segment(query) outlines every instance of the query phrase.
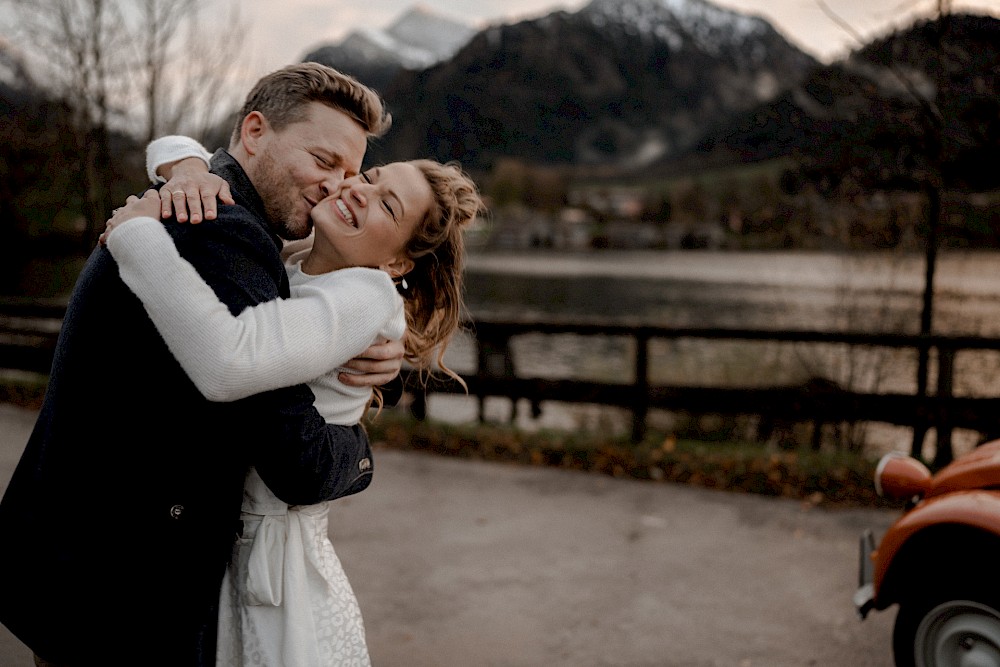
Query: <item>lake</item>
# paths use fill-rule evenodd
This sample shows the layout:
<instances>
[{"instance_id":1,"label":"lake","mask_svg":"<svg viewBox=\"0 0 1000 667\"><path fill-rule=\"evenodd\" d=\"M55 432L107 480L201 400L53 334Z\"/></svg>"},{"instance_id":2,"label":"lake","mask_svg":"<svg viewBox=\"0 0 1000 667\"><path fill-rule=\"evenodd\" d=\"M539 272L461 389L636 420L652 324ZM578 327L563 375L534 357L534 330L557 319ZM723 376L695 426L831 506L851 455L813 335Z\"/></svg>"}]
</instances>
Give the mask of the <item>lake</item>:
<instances>
[{"instance_id":1,"label":"lake","mask_svg":"<svg viewBox=\"0 0 1000 667\"><path fill-rule=\"evenodd\" d=\"M922 255L787 252L675 251L653 252L601 252L577 255L551 254L471 255L468 264L468 302L473 312L529 317L574 316L668 326L684 326L850 330L918 331L925 269ZM1000 253L953 252L940 254L935 279L935 333L1000 335Z\"/></svg>"},{"instance_id":2,"label":"lake","mask_svg":"<svg viewBox=\"0 0 1000 667\"><path fill-rule=\"evenodd\" d=\"M923 255L884 253L681 251L602 251L582 254L545 253L471 254L467 267L467 302L473 317L586 320L664 326L918 333L925 268ZM839 346L679 340L653 342L650 349L651 381L667 384L706 383L751 386L755 383L798 382L818 375L864 391L914 391L917 355L909 351L847 350ZM933 329L938 334L1000 336L1000 254L985 252L941 252L937 260ZM534 335L512 341L515 368L520 376L567 377L612 382L631 381L634 347L627 338ZM1000 355L988 351L957 354L956 395L1000 396ZM548 417L550 426L594 426L606 422L606 414L559 409ZM474 348L468 340L458 340L445 361L460 371L475 371ZM885 428L878 448L897 447L908 440L902 429ZM469 410L450 404L445 411L466 418ZM507 402L493 408L495 416L510 416ZM518 418L526 427L538 423Z\"/></svg>"},{"instance_id":3,"label":"lake","mask_svg":"<svg viewBox=\"0 0 1000 667\"><path fill-rule=\"evenodd\" d=\"M513 252L484 254L472 250L467 263L467 303L473 316L496 318L553 318L683 327L751 328L914 333L919 332L925 258L915 254L782 251L599 251L584 253ZM818 375L864 391L914 391L916 355L907 351L853 350L829 346L678 340L650 343L651 382L669 384L712 383L730 385L802 381ZM1000 253L941 251L935 283L934 333L1000 336ZM523 376L575 378L609 382L630 382L633 374L634 347L627 337L521 336L512 342L516 371ZM1000 396L1000 356L993 353L964 353L957 356L956 395ZM628 416L590 407L552 406L539 420L517 417L527 429L541 426L627 429ZM40 259L20 282L24 290L43 297L58 294L71 288L71 270ZM431 414L461 420L476 418L476 403L442 397L432 400ZM459 336L446 358L447 364L462 372L475 372L475 349L470 339ZM510 403L497 399L488 405L491 417L509 418ZM906 438L895 431L878 446L895 447Z\"/></svg>"}]
</instances>

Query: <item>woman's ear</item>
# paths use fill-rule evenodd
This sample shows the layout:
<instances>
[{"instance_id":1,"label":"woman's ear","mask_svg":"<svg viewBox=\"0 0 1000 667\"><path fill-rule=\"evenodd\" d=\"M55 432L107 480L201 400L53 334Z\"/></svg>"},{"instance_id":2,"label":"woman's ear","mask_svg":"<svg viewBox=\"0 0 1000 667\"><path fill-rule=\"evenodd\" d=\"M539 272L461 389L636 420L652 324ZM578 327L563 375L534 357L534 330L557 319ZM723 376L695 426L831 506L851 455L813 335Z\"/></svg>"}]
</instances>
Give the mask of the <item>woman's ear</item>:
<instances>
[{"instance_id":1,"label":"woman's ear","mask_svg":"<svg viewBox=\"0 0 1000 667\"><path fill-rule=\"evenodd\" d=\"M391 277L396 278L401 277L407 274L414 268L415 264L413 260L407 257L398 257L379 267L388 273Z\"/></svg>"}]
</instances>

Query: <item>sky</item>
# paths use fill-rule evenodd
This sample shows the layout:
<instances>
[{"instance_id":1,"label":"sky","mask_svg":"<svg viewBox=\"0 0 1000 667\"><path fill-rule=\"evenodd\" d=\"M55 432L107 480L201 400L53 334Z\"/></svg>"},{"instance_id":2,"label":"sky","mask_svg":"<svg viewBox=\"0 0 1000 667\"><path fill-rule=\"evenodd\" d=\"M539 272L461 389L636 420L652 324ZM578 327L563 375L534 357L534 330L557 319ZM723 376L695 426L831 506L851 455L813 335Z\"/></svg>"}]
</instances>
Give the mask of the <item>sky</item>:
<instances>
[{"instance_id":1,"label":"sky","mask_svg":"<svg viewBox=\"0 0 1000 667\"><path fill-rule=\"evenodd\" d=\"M419 4L439 14L481 27L495 23L537 17L559 10L577 10L590 0L367 0L284 0L279 10L273 0L241 0L242 11L249 28L248 42L249 66L253 78L299 60L316 46L337 41L353 30L361 27L384 28L410 8ZM931 16L937 5L937 0L714 0L714 4L765 18L792 43L827 64L859 45L853 36L822 8L823 4L856 33L866 40L910 23L915 15ZM952 12L967 11L1000 16L1000 0L952 0Z\"/></svg>"}]
</instances>

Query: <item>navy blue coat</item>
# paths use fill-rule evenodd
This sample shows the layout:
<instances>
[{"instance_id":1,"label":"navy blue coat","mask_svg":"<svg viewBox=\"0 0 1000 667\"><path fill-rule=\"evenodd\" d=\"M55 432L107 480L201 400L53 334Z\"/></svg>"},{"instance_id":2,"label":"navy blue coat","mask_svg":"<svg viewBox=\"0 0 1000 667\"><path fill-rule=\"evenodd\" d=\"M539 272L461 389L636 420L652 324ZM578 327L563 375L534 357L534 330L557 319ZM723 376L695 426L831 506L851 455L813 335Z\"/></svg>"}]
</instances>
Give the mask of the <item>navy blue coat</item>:
<instances>
[{"instance_id":1,"label":"navy blue coat","mask_svg":"<svg viewBox=\"0 0 1000 667\"><path fill-rule=\"evenodd\" d=\"M115 261L101 246L92 253L77 282L67 310L40 415L0 506L0 620L43 659L76 664L213 665L219 587L239 523L244 475L251 464L279 497L291 504L309 504L362 491L371 481L370 446L362 428L327 425L312 405L315 396L305 385L272 391L230 403L211 403L202 397L173 358L138 301L119 278ZM240 166L229 154L221 150L212 158L213 171L229 181L237 205L220 207L218 218L196 226L166 223L181 254L193 264L234 314L253 304L288 295L287 277L279 255L280 241L268 228L261 200Z\"/></svg>"}]
</instances>

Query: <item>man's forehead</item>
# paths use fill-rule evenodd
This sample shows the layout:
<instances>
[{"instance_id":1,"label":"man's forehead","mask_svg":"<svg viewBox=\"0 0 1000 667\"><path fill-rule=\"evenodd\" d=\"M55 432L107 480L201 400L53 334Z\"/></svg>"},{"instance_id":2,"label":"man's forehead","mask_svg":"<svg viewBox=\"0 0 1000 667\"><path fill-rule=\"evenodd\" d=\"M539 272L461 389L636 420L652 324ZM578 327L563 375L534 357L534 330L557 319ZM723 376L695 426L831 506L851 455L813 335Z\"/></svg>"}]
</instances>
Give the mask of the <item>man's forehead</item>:
<instances>
[{"instance_id":1,"label":"man's forehead","mask_svg":"<svg viewBox=\"0 0 1000 667\"><path fill-rule=\"evenodd\" d=\"M359 163L367 148L367 134L359 122L341 110L314 102L303 128L309 141L318 150L345 156L357 154Z\"/></svg>"}]
</instances>

